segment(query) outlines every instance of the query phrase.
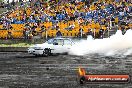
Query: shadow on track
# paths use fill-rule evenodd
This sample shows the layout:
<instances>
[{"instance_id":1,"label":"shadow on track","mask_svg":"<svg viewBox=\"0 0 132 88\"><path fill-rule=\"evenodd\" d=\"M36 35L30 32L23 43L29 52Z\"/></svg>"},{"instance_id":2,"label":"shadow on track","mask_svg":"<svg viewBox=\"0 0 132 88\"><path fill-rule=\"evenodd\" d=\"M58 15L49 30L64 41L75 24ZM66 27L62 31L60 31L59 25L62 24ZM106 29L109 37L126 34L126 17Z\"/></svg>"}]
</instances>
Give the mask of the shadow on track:
<instances>
[{"instance_id":1,"label":"shadow on track","mask_svg":"<svg viewBox=\"0 0 132 88\"><path fill-rule=\"evenodd\" d=\"M35 56L37 55L19 55L14 57L19 58L40 58L45 57L47 56L39 55ZM58 56L60 56L55 54L53 55L51 55L46 58L50 57Z\"/></svg>"},{"instance_id":2,"label":"shadow on track","mask_svg":"<svg viewBox=\"0 0 132 88\"><path fill-rule=\"evenodd\" d=\"M26 58L24 59L29 58L39 58L33 55L27 56L22 56L18 55L20 56L16 56L16 58ZM41 57L43 56L38 56Z\"/></svg>"}]
</instances>

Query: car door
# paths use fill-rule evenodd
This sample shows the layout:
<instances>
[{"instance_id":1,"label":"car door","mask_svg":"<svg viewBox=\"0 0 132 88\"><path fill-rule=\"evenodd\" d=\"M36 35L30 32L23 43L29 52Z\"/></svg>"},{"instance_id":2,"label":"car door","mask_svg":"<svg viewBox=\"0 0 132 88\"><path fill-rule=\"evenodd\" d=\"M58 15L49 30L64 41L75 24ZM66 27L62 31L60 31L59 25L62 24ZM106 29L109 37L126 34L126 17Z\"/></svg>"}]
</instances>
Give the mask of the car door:
<instances>
[{"instance_id":1,"label":"car door","mask_svg":"<svg viewBox=\"0 0 132 88\"><path fill-rule=\"evenodd\" d=\"M71 39L64 39L64 43L63 47L65 48L65 52L67 52L71 49L72 43L70 40Z\"/></svg>"},{"instance_id":2,"label":"car door","mask_svg":"<svg viewBox=\"0 0 132 88\"><path fill-rule=\"evenodd\" d=\"M63 39L54 39L52 49L52 53L63 53L64 51L64 46L63 48L64 43Z\"/></svg>"}]
</instances>

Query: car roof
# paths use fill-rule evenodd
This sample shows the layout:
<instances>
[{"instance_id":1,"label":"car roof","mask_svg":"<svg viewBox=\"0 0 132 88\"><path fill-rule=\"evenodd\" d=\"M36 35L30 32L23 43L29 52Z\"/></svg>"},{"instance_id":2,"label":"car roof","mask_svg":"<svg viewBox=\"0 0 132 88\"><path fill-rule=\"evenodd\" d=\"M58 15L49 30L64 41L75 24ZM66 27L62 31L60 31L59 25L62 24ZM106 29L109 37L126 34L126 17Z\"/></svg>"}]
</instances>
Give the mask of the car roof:
<instances>
[{"instance_id":1,"label":"car roof","mask_svg":"<svg viewBox=\"0 0 132 88\"><path fill-rule=\"evenodd\" d=\"M58 37L56 38L52 38L55 39L71 39L69 38Z\"/></svg>"},{"instance_id":2,"label":"car roof","mask_svg":"<svg viewBox=\"0 0 132 88\"><path fill-rule=\"evenodd\" d=\"M51 38L52 40L57 39L63 39L63 40L67 39L74 43L71 38L67 37L69 38L65 37L67 38L63 37L58 37L54 38ZM49 40L50 40L50 39L49 38Z\"/></svg>"}]
</instances>

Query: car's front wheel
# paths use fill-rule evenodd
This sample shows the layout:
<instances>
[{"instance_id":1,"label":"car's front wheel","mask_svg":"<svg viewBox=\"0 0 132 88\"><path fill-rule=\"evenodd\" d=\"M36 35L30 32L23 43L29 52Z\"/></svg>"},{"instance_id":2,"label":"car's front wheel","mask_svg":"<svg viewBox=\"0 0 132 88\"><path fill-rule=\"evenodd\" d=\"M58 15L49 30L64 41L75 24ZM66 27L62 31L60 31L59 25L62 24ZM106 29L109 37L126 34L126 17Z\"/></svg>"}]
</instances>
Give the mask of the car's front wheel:
<instances>
[{"instance_id":1,"label":"car's front wheel","mask_svg":"<svg viewBox=\"0 0 132 88\"><path fill-rule=\"evenodd\" d=\"M44 57L45 56L49 56L51 54L51 50L47 48L45 48L43 52Z\"/></svg>"},{"instance_id":2,"label":"car's front wheel","mask_svg":"<svg viewBox=\"0 0 132 88\"><path fill-rule=\"evenodd\" d=\"M35 54L34 53L35 57L39 57L41 55L37 54Z\"/></svg>"}]
</instances>

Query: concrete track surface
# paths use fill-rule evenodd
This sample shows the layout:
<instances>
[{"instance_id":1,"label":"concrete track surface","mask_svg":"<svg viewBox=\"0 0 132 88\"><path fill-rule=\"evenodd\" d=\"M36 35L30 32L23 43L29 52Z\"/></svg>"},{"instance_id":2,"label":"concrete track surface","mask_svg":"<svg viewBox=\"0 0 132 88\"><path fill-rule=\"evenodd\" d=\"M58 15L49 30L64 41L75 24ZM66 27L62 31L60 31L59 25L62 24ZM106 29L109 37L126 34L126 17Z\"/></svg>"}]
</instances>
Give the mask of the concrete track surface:
<instances>
[{"instance_id":1,"label":"concrete track surface","mask_svg":"<svg viewBox=\"0 0 132 88\"><path fill-rule=\"evenodd\" d=\"M42 57L36 57L32 55L30 55L25 52L0 52L0 88L132 88L132 82L125 84L107 84L101 83L95 84L90 84L80 85L77 80L78 76L78 67L80 66L86 69L88 74L128 74L132 75L132 55L130 55L126 57L112 57L101 56L97 54L90 55L84 56L61 55L56 56Z\"/></svg>"}]
</instances>

